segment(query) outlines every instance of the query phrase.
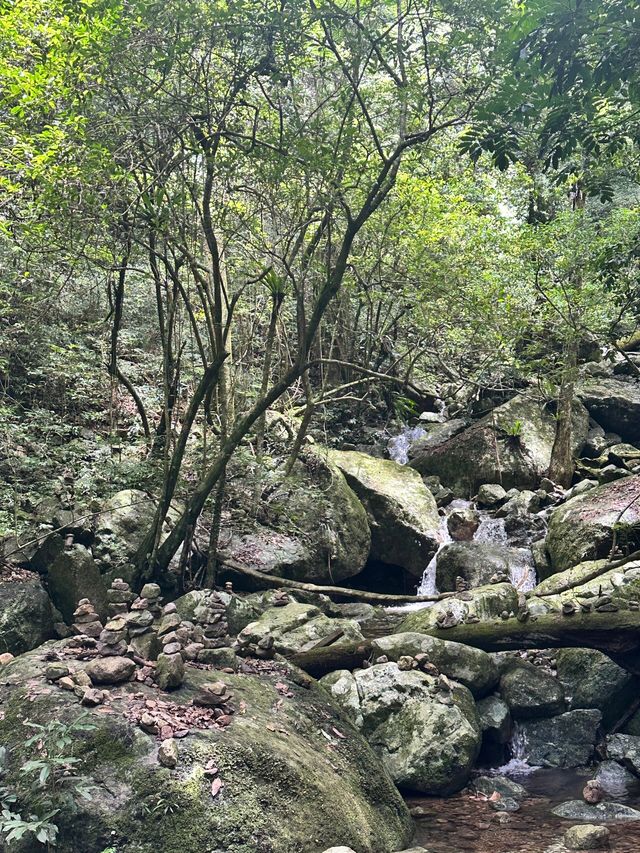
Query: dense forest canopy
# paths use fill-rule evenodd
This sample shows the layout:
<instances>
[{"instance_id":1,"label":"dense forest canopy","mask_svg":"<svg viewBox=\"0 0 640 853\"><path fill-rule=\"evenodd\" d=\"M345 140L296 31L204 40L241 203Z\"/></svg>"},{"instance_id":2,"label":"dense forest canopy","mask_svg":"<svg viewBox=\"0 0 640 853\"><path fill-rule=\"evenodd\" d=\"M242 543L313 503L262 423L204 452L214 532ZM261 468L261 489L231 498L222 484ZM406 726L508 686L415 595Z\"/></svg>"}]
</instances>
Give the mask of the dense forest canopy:
<instances>
[{"instance_id":1,"label":"dense forest canopy","mask_svg":"<svg viewBox=\"0 0 640 853\"><path fill-rule=\"evenodd\" d=\"M155 554L152 531L142 558L167 562L210 498L220 510L226 464L247 438L260 458L264 449L265 410L301 417L300 434L352 403L354 411L409 415L436 389L463 409L475 395L537 375L558 384L572 343L591 337L612 348L635 330L637 246L635 114L635 5L622 3L437 3L79 3L3 2L1 20L2 353L4 489L2 519L4 530L17 530L32 498L34 443L49 445L42 463L59 473L78 428L93 428L109 445L125 443L128 466L117 473L162 488L161 517L178 486L190 496L185 512L163 554ZM88 473L82 482L88 498L101 490Z\"/></svg>"}]
</instances>

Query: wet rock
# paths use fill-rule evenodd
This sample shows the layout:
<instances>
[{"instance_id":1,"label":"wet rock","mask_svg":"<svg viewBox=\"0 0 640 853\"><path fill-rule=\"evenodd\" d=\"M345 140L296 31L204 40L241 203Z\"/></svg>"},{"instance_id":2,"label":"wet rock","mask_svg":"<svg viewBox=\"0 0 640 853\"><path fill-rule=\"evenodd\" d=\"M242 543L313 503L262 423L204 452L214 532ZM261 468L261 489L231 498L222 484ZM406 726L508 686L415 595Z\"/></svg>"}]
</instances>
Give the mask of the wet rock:
<instances>
[{"instance_id":1,"label":"wet rock","mask_svg":"<svg viewBox=\"0 0 640 853\"><path fill-rule=\"evenodd\" d=\"M603 791L611 797L626 797L628 793L629 789L637 785L636 777L620 764L612 760L600 762L595 777Z\"/></svg>"},{"instance_id":2,"label":"wet rock","mask_svg":"<svg viewBox=\"0 0 640 853\"><path fill-rule=\"evenodd\" d=\"M94 684L117 684L125 682L129 680L135 671L135 663L130 659L125 657L113 656L114 657L96 658L88 663L85 670Z\"/></svg>"},{"instance_id":3,"label":"wet rock","mask_svg":"<svg viewBox=\"0 0 640 853\"><path fill-rule=\"evenodd\" d=\"M525 739L527 760L532 765L547 767L579 767L587 764L593 756L601 715L599 711L594 709L582 709L565 713L549 719L528 720L519 724L518 729Z\"/></svg>"},{"instance_id":4,"label":"wet rock","mask_svg":"<svg viewBox=\"0 0 640 853\"><path fill-rule=\"evenodd\" d=\"M421 654L426 654L429 661L435 665L438 670L468 688L475 697L485 696L498 682L498 671L492 658L485 652L462 644L435 638L427 635L414 632L403 632L372 640L372 648L375 655L384 655L390 660L397 660L403 655L415 656Z\"/></svg>"},{"instance_id":5,"label":"wet rock","mask_svg":"<svg viewBox=\"0 0 640 853\"><path fill-rule=\"evenodd\" d=\"M580 800L572 800L561 804L553 809L551 813L557 816L573 820L606 822L613 821L633 821L640 820L640 811L620 803L610 802L603 802L596 805L589 805Z\"/></svg>"},{"instance_id":6,"label":"wet rock","mask_svg":"<svg viewBox=\"0 0 640 853\"><path fill-rule=\"evenodd\" d=\"M589 824L573 826L564 833L564 845L570 850L586 850L599 849L608 847L610 833L606 827Z\"/></svg>"},{"instance_id":7,"label":"wet rock","mask_svg":"<svg viewBox=\"0 0 640 853\"><path fill-rule=\"evenodd\" d=\"M520 803L515 799L511 797L501 797L500 799L491 801L490 805L495 811L512 813L518 811L520 808Z\"/></svg>"},{"instance_id":8,"label":"wet rock","mask_svg":"<svg viewBox=\"0 0 640 853\"><path fill-rule=\"evenodd\" d=\"M478 777L473 780L473 787L477 792L489 797L496 792L503 798L510 798L518 801L527 797L527 791L523 786L508 777L495 775L497 776L482 776Z\"/></svg>"},{"instance_id":9,"label":"wet rock","mask_svg":"<svg viewBox=\"0 0 640 853\"><path fill-rule=\"evenodd\" d=\"M539 717L546 717L561 713L565 708L565 701L562 687L556 679L539 668L523 661L513 662L502 676L500 682L500 694L509 707L514 719L529 719Z\"/></svg>"},{"instance_id":10,"label":"wet rock","mask_svg":"<svg viewBox=\"0 0 640 853\"><path fill-rule=\"evenodd\" d=\"M607 753L610 758L620 763L633 772L636 776L640 776L640 737L638 736L620 734L608 735L606 742Z\"/></svg>"},{"instance_id":11,"label":"wet rock","mask_svg":"<svg viewBox=\"0 0 640 853\"><path fill-rule=\"evenodd\" d=\"M371 530L371 557L382 562L400 566L416 577L421 577L425 567L440 545L438 536L440 523L435 500L417 472L412 469L389 460L380 460L361 453L345 451L330 451L330 458L342 471L348 483L365 507Z\"/></svg>"},{"instance_id":12,"label":"wet rock","mask_svg":"<svg viewBox=\"0 0 640 853\"><path fill-rule=\"evenodd\" d=\"M472 542L456 542L443 546L438 555L436 570L436 587L442 592L455 590L456 578L461 577L468 582L471 588L476 588L490 582L493 575L498 572L503 573L509 579L510 555L511 550L506 545L474 541Z\"/></svg>"},{"instance_id":13,"label":"wet rock","mask_svg":"<svg viewBox=\"0 0 640 853\"><path fill-rule=\"evenodd\" d=\"M467 509L455 509L447 516L447 528L452 539L457 542L470 542L473 538L480 524L478 513L468 507Z\"/></svg>"}]
</instances>

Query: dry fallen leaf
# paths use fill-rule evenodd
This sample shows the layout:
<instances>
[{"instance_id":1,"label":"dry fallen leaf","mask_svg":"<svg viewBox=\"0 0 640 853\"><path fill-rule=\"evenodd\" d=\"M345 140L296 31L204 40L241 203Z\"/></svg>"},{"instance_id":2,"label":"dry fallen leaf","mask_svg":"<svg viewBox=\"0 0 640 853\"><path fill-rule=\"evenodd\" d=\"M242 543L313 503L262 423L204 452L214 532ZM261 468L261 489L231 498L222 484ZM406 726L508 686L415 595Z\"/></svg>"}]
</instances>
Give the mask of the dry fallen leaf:
<instances>
[{"instance_id":1,"label":"dry fallen leaf","mask_svg":"<svg viewBox=\"0 0 640 853\"><path fill-rule=\"evenodd\" d=\"M220 778L217 778L212 781L211 788L211 794L212 798L216 797L220 791L222 787L222 782Z\"/></svg>"}]
</instances>

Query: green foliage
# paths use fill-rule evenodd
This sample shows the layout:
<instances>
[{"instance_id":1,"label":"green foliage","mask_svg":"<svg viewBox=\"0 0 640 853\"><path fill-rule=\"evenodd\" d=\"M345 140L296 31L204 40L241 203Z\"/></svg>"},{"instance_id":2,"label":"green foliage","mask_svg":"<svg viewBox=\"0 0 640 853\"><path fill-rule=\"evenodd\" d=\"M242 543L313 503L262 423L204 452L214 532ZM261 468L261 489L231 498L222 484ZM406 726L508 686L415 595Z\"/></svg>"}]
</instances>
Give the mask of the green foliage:
<instances>
[{"instance_id":1,"label":"green foliage","mask_svg":"<svg viewBox=\"0 0 640 853\"><path fill-rule=\"evenodd\" d=\"M5 787L0 788L0 830L9 846L31 834L42 844L49 846L55 845L58 828L53 820L67 800L79 797L89 800L92 788L72 772L82 760L72 754L77 733L89 731L96 727L88 721L88 713L83 713L70 724L55 719L44 725L28 721L24 724L34 730L34 734L24 742L25 755L32 755L20 766L20 776L13 789ZM26 800L36 812L24 816L19 810L21 802Z\"/></svg>"}]
</instances>

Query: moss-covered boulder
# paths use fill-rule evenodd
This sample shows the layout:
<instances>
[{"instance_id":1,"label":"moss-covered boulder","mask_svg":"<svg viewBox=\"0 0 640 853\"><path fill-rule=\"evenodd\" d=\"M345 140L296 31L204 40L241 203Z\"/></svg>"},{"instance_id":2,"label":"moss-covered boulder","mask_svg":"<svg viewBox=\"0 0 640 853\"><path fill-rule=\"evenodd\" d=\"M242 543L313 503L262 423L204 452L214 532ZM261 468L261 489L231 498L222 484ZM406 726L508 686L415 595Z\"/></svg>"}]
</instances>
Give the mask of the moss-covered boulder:
<instances>
[{"instance_id":1,"label":"moss-covered boulder","mask_svg":"<svg viewBox=\"0 0 640 853\"><path fill-rule=\"evenodd\" d=\"M547 767L577 767L586 765L593 757L601 715L599 711L594 709L582 709L570 711L548 719L529 720L519 724L518 729L524 740L527 761L532 765Z\"/></svg>"},{"instance_id":2,"label":"moss-covered boulder","mask_svg":"<svg viewBox=\"0 0 640 853\"><path fill-rule=\"evenodd\" d=\"M473 588L487 584L495 573L499 572L510 576L510 562L513 557L513 550L504 544L478 541L470 542L455 542L445 545L438 554L436 570L436 587L441 592L452 591L456 589L456 577L463 577Z\"/></svg>"},{"instance_id":3,"label":"moss-covered boulder","mask_svg":"<svg viewBox=\"0 0 640 853\"><path fill-rule=\"evenodd\" d=\"M336 631L341 631L343 641L364 639L358 624L355 620L327 617L317 607L293 601L283 607L272 607L266 610L255 620L242 629L239 635L240 640L256 644L266 637L272 636L275 650L285 653L300 651L305 645L325 639Z\"/></svg>"},{"instance_id":4,"label":"moss-covered boulder","mask_svg":"<svg viewBox=\"0 0 640 853\"><path fill-rule=\"evenodd\" d=\"M466 688L455 683L444 689L437 679L417 670L401 671L395 662L375 665L351 674L343 671L339 680L329 676L321 681L351 716L379 755L396 783L401 788L436 795L445 795L460 789L468 780L481 746L481 732L472 695Z\"/></svg>"},{"instance_id":5,"label":"moss-covered boulder","mask_svg":"<svg viewBox=\"0 0 640 853\"><path fill-rule=\"evenodd\" d=\"M524 393L496 408L488 415L442 444L417 456L410 464L423 475L438 475L443 484L453 489L462 497L472 497L482 484L499 482L506 488L537 488L540 480L548 471L555 434L556 423L552 410L530 393ZM578 454L586 438L588 430L588 415L583 405L576 400L573 417L573 450Z\"/></svg>"},{"instance_id":6,"label":"moss-covered boulder","mask_svg":"<svg viewBox=\"0 0 640 853\"><path fill-rule=\"evenodd\" d=\"M564 693L561 683L550 674L524 661L513 661L502 676L500 680L500 694L508 706L512 716L516 719L526 719L540 717L549 717L560 713L565 710L565 700Z\"/></svg>"},{"instance_id":7,"label":"moss-covered boulder","mask_svg":"<svg viewBox=\"0 0 640 853\"><path fill-rule=\"evenodd\" d=\"M106 619L108 615L107 589L105 581L90 551L82 545L74 544L71 548L62 550L48 569L47 578L48 589L52 600L69 625L73 620L73 613L81 599L86 598L91 601L102 620Z\"/></svg>"},{"instance_id":8,"label":"moss-covered boulder","mask_svg":"<svg viewBox=\"0 0 640 853\"><path fill-rule=\"evenodd\" d=\"M619 721L638 693L640 681L613 661L606 654L594 649L565 648L555 651L557 676L563 686L570 709L585 708L594 708L602 711L604 728L609 728Z\"/></svg>"},{"instance_id":9,"label":"moss-covered boulder","mask_svg":"<svg viewBox=\"0 0 640 853\"><path fill-rule=\"evenodd\" d=\"M362 853L381 853L406 847L413 831L407 809L377 756L324 690L297 671L275 663L258 673L238 675L207 672L187 666L184 686L168 695L136 682L111 690L106 704L83 710L74 694L45 682L46 654L63 654L63 644L52 644L16 659L4 669L0 696L5 716L0 722L0 741L7 749L7 767L2 784L15 788L22 776L19 769L34 753L24 742L32 732L24 722L73 721L83 712L94 728L78 734L72 751L81 760L74 768L82 780L94 786L90 799L59 800L61 811L54 817L61 831L56 849L63 853L100 853L111 846L129 853L175 853L179 851L224 851L228 853L290 853L296 849L317 853L331 845L348 844ZM236 709L229 726L204 728L188 723L189 734L178 741L177 767L169 770L158 762L159 738L144 732L133 720L150 700L155 713L175 713L175 708L188 707L204 683L223 678ZM27 794L21 801L25 810L32 805ZM67 658L70 668L84 666Z\"/></svg>"},{"instance_id":10,"label":"moss-covered boulder","mask_svg":"<svg viewBox=\"0 0 640 853\"><path fill-rule=\"evenodd\" d=\"M583 380L577 388L577 393L591 415L604 429L619 434L625 442L640 442L640 383L636 378L622 377L597 377Z\"/></svg>"},{"instance_id":11,"label":"moss-covered boulder","mask_svg":"<svg viewBox=\"0 0 640 853\"><path fill-rule=\"evenodd\" d=\"M498 683L499 677L497 666L490 655L478 649L458 643L438 639L424 634L413 632L403 632L374 639L372 645L374 656L386 655L391 661L396 661L401 657L407 655L412 657L418 654L427 654L429 659L443 673L468 688L476 698L487 695Z\"/></svg>"},{"instance_id":12,"label":"moss-covered boulder","mask_svg":"<svg viewBox=\"0 0 640 853\"><path fill-rule=\"evenodd\" d=\"M21 654L40 645L54 635L53 613L50 600L37 575L20 570L19 579L13 580L0 576L0 653Z\"/></svg>"},{"instance_id":13,"label":"moss-covered boulder","mask_svg":"<svg viewBox=\"0 0 640 853\"><path fill-rule=\"evenodd\" d=\"M511 613L517 611L518 593L510 583L498 583L480 587L459 598L454 597L442 600L432 605L409 613L397 628L401 632L413 632L433 634L442 623L451 627L469 620L491 621L500 618L503 613ZM442 628L441 633L445 640L447 628Z\"/></svg>"},{"instance_id":14,"label":"moss-covered boulder","mask_svg":"<svg viewBox=\"0 0 640 853\"><path fill-rule=\"evenodd\" d=\"M370 553L371 537L365 509L346 481L341 471L321 454L308 452L295 468L293 473L277 486L266 479L263 485L269 487L270 498L267 506L262 507L257 520L254 506L250 507L243 522L234 524L234 534L225 550L236 562L264 572L293 579L318 583L334 583L354 575L362 570ZM236 501L256 501L253 493L233 495Z\"/></svg>"},{"instance_id":15,"label":"moss-covered boulder","mask_svg":"<svg viewBox=\"0 0 640 853\"><path fill-rule=\"evenodd\" d=\"M607 557L613 544L614 530L618 544L633 547L640 541L640 499L640 475L633 475L595 488L573 498L554 510L551 516L545 545L554 570L560 572L583 562Z\"/></svg>"},{"instance_id":16,"label":"moss-covered boulder","mask_svg":"<svg viewBox=\"0 0 640 853\"><path fill-rule=\"evenodd\" d=\"M440 544L439 533L440 522L434 497L424 484L419 474L412 469L389 460L377 459L367 454L354 451L330 451L330 459L338 466L345 476L349 485L358 496L366 509L371 531L371 556L378 561L400 566L416 577L420 577Z\"/></svg>"}]
</instances>

